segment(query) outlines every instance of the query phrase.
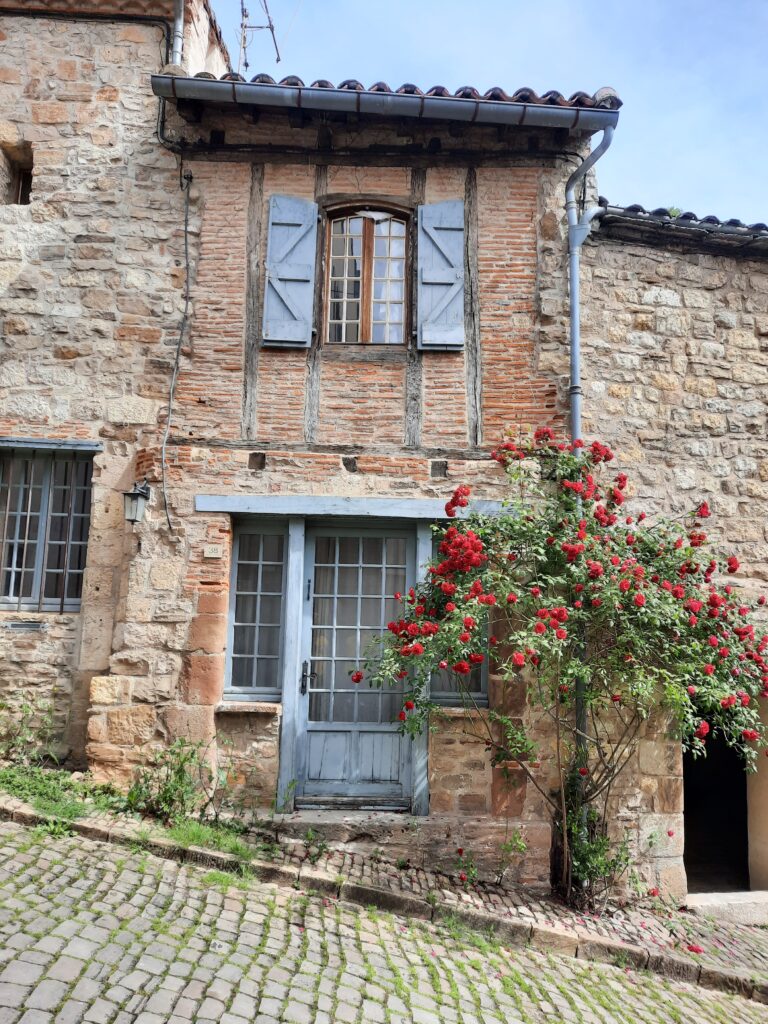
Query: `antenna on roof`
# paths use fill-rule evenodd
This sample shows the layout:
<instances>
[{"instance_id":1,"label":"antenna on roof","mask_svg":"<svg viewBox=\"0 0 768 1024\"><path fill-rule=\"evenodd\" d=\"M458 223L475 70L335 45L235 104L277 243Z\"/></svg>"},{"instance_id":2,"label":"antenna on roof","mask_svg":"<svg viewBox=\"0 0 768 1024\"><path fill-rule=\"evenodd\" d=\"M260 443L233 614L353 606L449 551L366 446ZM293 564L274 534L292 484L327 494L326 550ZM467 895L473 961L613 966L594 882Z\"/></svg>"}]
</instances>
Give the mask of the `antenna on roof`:
<instances>
[{"instance_id":1,"label":"antenna on roof","mask_svg":"<svg viewBox=\"0 0 768 1024\"><path fill-rule=\"evenodd\" d=\"M261 25L248 25L249 13L245 6L245 1L241 0L241 14L238 74L249 69L249 64L247 56L247 49L252 39L252 33L261 30L268 30L271 35L276 55L276 62L279 63L281 59L276 38L274 25L269 10L267 0L259 0L267 20L267 24Z\"/></svg>"}]
</instances>

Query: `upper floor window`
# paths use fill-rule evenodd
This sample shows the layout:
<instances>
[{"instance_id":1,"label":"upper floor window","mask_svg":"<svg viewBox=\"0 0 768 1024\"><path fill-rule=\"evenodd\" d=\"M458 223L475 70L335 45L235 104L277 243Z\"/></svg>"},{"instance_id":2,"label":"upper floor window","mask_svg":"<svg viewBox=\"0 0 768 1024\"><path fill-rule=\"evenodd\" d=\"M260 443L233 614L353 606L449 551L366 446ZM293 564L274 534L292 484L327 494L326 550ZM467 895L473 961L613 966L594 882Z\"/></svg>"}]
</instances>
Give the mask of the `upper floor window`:
<instances>
[{"instance_id":1,"label":"upper floor window","mask_svg":"<svg viewBox=\"0 0 768 1024\"><path fill-rule=\"evenodd\" d=\"M57 611L76 610L80 604L86 557L90 515L92 455L78 452L54 452L14 449L0 452L0 608L31 609Z\"/></svg>"},{"instance_id":2,"label":"upper floor window","mask_svg":"<svg viewBox=\"0 0 768 1024\"><path fill-rule=\"evenodd\" d=\"M463 348L465 331L465 209L460 199L423 204L414 211L412 223L404 213L381 211L375 198L345 211L336 210L321 218L317 203L298 196L272 195L269 204L263 302L262 345L273 347L309 348L316 342L332 345L404 345L413 329L416 348L422 351L455 351ZM325 280L317 288L317 258L324 247L326 263ZM408 286L413 265L417 285L411 290ZM318 229L324 241L318 242Z\"/></svg>"},{"instance_id":3,"label":"upper floor window","mask_svg":"<svg viewBox=\"0 0 768 1024\"><path fill-rule=\"evenodd\" d=\"M330 218L327 292L326 341L331 344L402 344L404 340L406 281L406 220L384 212L376 212L367 210Z\"/></svg>"}]
</instances>

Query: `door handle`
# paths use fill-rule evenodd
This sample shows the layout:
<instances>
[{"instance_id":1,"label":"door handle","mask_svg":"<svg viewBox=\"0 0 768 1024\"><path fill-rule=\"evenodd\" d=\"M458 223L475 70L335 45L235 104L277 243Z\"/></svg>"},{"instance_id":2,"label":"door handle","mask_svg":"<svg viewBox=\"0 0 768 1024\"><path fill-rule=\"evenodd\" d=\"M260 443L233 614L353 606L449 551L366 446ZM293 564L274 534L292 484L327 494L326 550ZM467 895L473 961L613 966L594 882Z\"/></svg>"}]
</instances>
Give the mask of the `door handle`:
<instances>
[{"instance_id":1,"label":"door handle","mask_svg":"<svg viewBox=\"0 0 768 1024\"><path fill-rule=\"evenodd\" d=\"M305 695L307 692L307 687L309 680L314 681L317 677L317 673L310 671L310 662L305 660L302 664L302 672L300 684L300 691L301 695Z\"/></svg>"}]
</instances>

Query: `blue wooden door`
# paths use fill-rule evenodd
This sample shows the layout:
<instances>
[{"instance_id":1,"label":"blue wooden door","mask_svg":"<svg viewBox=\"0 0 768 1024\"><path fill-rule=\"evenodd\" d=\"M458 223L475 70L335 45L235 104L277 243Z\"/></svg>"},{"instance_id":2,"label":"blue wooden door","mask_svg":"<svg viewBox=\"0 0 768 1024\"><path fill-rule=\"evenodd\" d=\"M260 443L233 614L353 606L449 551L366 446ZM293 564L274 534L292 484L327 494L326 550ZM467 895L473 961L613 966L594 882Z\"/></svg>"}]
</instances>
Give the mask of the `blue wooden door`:
<instances>
[{"instance_id":1,"label":"blue wooden door","mask_svg":"<svg viewBox=\"0 0 768 1024\"><path fill-rule=\"evenodd\" d=\"M415 566L415 537L404 530L345 530L329 528L308 531L305 560L305 610L303 636L304 683L299 701L297 804L409 808L411 800L411 739L400 735L397 717L404 703L402 686L379 689L351 682L351 673L360 666L369 643L399 611L392 595L411 584Z\"/></svg>"}]
</instances>

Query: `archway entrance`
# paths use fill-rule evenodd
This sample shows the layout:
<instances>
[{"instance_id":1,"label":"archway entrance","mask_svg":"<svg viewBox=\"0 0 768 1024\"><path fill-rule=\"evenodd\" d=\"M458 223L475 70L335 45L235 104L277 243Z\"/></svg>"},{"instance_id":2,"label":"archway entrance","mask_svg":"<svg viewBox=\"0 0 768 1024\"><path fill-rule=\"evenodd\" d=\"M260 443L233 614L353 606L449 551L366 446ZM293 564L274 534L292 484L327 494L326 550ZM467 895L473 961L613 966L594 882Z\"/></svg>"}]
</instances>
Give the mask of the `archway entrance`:
<instances>
[{"instance_id":1,"label":"archway entrance","mask_svg":"<svg viewBox=\"0 0 768 1024\"><path fill-rule=\"evenodd\" d=\"M713 892L742 891L750 889L748 847L747 780L743 765L737 754L718 736L707 741L707 756L695 759L687 752L683 759L685 840L684 857L689 892Z\"/></svg>"}]
</instances>

